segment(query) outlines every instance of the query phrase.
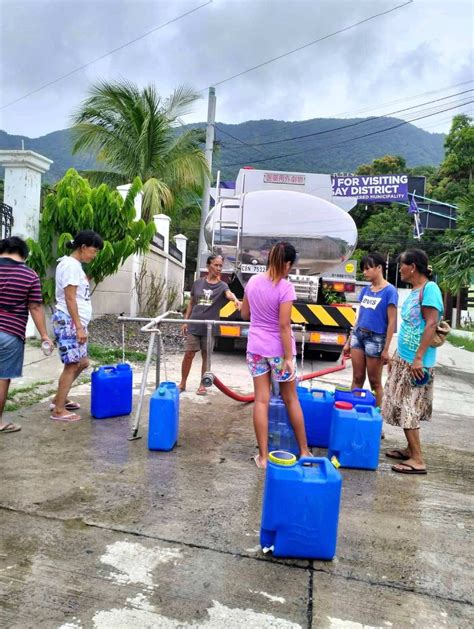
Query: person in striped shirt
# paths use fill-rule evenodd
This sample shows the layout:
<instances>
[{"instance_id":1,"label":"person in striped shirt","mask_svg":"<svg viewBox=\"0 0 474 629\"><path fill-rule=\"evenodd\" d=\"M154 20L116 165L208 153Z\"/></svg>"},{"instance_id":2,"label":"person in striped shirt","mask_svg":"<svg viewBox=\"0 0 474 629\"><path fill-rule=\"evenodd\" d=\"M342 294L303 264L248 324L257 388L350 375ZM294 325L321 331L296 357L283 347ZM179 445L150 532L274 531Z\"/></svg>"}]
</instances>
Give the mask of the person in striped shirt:
<instances>
[{"instance_id":1,"label":"person in striped shirt","mask_svg":"<svg viewBox=\"0 0 474 629\"><path fill-rule=\"evenodd\" d=\"M21 426L11 422L4 422L2 418L11 379L22 376L25 335L29 312L30 313L43 341L52 342L47 333L44 312L42 306L42 299L40 281L38 275L25 264L29 251L27 245L21 238L13 236L0 241L0 434L20 431Z\"/></svg>"}]
</instances>

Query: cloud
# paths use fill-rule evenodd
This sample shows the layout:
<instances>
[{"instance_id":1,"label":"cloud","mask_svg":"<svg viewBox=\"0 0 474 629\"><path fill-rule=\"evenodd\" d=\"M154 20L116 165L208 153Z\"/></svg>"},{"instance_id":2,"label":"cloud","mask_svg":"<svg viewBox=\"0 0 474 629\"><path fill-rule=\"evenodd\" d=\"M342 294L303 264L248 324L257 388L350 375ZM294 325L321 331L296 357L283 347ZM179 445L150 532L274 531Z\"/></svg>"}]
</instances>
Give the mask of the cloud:
<instances>
[{"instance_id":1,"label":"cloud","mask_svg":"<svg viewBox=\"0 0 474 629\"><path fill-rule=\"evenodd\" d=\"M217 86L217 117L221 122L236 123L250 119L270 118L296 120L312 117L330 117L451 85L470 78L470 28L472 9L469 0L453 0L448 4L431 0L419 1ZM189 120L204 120L207 112L206 88L210 85L374 14L397 6L397 0L367 0L363 2L344 0L292 0L215 0L211 4L167 26L102 60L12 105L1 112L0 127L12 133L36 136L70 125L70 115L85 96L90 84L101 78L111 80L126 79L143 86L152 82L165 97L180 83L203 89L203 99ZM206 0L84 0L0 0L2 29L0 38L2 59L0 92L3 104L18 98L199 5Z\"/></svg>"}]
</instances>

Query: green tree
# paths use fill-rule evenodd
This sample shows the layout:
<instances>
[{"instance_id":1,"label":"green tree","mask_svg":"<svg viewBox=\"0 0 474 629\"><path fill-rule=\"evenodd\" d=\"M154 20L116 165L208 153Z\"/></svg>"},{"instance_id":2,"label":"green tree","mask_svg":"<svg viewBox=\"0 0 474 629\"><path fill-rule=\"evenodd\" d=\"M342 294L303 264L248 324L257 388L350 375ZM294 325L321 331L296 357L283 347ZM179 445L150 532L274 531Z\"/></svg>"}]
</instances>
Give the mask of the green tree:
<instances>
[{"instance_id":1,"label":"green tree","mask_svg":"<svg viewBox=\"0 0 474 629\"><path fill-rule=\"evenodd\" d=\"M74 169L70 169L47 197L42 211L38 241L28 240L30 251L29 264L42 277L43 299L49 305L54 299L54 280L52 276L52 268L56 259L66 253L65 244L78 232L85 229L91 229L100 234L104 241L104 248L87 267L86 272L96 286L108 276L114 274L128 257L134 253L147 251L155 230L154 222L147 225L142 219L137 220L133 201L143 187L139 177L134 180L125 199L116 190L111 191L105 183L94 189L87 180L79 175Z\"/></svg>"},{"instance_id":2,"label":"green tree","mask_svg":"<svg viewBox=\"0 0 474 629\"><path fill-rule=\"evenodd\" d=\"M454 203L460 198L468 194L469 187L472 182L474 162L474 128L472 118L464 114L454 116L451 129L445 140L445 157L439 168L437 176L434 180L432 192L433 197L439 200Z\"/></svg>"},{"instance_id":3,"label":"green tree","mask_svg":"<svg viewBox=\"0 0 474 629\"><path fill-rule=\"evenodd\" d=\"M394 174L404 174L406 171L406 161L402 156L386 155L382 157L374 159L371 164L363 164L358 167L355 174L362 175L371 175Z\"/></svg>"},{"instance_id":4,"label":"green tree","mask_svg":"<svg viewBox=\"0 0 474 629\"><path fill-rule=\"evenodd\" d=\"M450 230L446 235L449 248L434 259L434 267L438 274L441 286L452 294L457 294L461 290L469 286L473 278L474 268L474 190L467 194L458 201L457 220L457 230Z\"/></svg>"},{"instance_id":5,"label":"green tree","mask_svg":"<svg viewBox=\"0 0 474 629\"><path fill-rule=\"evenodd\" d=\"M173 209L185 207L190 195L201 189L208 170L206 158L202 149L203 129L179 129L182 125L181 118L199 97L198 93L184 87L178 87L167 99L161 99L152 84L142 90L130 82L112 83L103 81L94 86L89 97L83 102L73 118L73 130L75 141L72 152L89 151L96 153L98 161L104 163L104 170L87 171L83 174L94 184L104 182L114 186L128 182L139 176L144 183L142 213L146 222L150 221L153 214L161 212L172 213Z\"/></svg>"}]
</instances>

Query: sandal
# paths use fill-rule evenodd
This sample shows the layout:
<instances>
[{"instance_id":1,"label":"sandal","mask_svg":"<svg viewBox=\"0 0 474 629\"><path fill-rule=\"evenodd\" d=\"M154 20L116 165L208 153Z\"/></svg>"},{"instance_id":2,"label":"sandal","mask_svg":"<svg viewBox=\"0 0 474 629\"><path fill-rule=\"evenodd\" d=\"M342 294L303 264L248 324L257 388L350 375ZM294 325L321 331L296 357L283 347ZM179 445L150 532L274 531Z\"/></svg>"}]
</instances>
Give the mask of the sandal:
<instances>
[{"instance_id":1,"label":"sandal","mask_svg":"<svg viewBox=\"0 0 474 629\"><path fill-rule=\"evenodd\" d=\"M9 422L2 427L0 429L0 433L8 433L17 432L21 430L21 426L17 425L13 423Z\"/></svg>"},{"instance_id":2,"label":"sandal","mask_svg":"<svg viewBox=\"0 0 474 629\"><path fill-rule=\"evenodd\" d=\"M204 396L202 395L207 395L207 388L202 385L197 389L196 394L199 395Z\"/></svg>"},{"instance_id":3,"label":"sandal","mask_svg":"<svg viewBox=\"0 0 474 629\"><path fill-rule=\"evenodd\" d=\"M398 465L392 466L392 471L403 474L412 475L427 475L427 469L425 468L421 469L413 467L412 464L402 463Z\"/></svg>"},{"instance_id":4,"label":"sandal","mask_svg":"<svg viewBox=\"0 0 474 629\"><path fill-rule=\"evenodd\" d=\"M81 416L78 415L74 413L68 413L70 414L58 416L52 415L49 417L53 420L58 421L69 422L74 422L78 421L82 419Z\"/></svg>"},{"instance_id":5,"label":"sandal","mask_svg":"<svg viewBox=\"0 0 474 629\"><path fill-rule=\"evenodd\" d=\"M82 407L79 403L71 401L67 401L69 402L66 402L64 408L69 411L73 411L78 410ZM55 407L55 403L50 403L50 410L54 412Z\"/></svg>"}]
</instances>

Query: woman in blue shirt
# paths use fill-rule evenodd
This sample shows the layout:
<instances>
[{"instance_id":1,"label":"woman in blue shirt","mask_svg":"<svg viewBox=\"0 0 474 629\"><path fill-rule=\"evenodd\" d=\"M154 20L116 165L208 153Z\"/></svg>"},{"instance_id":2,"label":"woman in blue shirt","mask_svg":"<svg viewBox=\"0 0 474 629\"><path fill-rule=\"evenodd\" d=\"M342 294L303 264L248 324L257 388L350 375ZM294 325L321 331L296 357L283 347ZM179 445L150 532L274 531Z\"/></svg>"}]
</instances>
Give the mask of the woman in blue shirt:
<instances>
[{"instance_id":1,"label":"woman in blue shirt","mask_svg":"<svg viewBox=\"0 0 474 629\"><path fill-rule=\"evenodd\" d=\"M372 284L363 288L359 297L360 307L356 323L349 339L344 347L345 356L351 356L353 372L352 388L363 388L367 375L371 388L376 396L377 404L380 408L382 401L383 389L381 380L383 365L389 361L389 347L396 328L396 321L398 298L397 290L384 277L385 261L381 254L376 252L361 258L360 267L364 277Z\"/></svg>"},{"instance_id":2,"label":"woman in blue shirt","mask_svg":"<svg viewBox=\"0 0 474 629\"><path fill-rule=\"evenodd\" d=\"M443 304L441 292L436 283L430 280L432 274L425 251L413 249L404 252L400 257L400 276L403 281L411 284L412 290L401 308L401 323L398 339L397 352L389 365L389 376L385 386L382 413L384 419L387 423L403 428L408 444L406 449L386 452L386 456L403 461L391 467L393 471L406 474L427 474L426 467L422 454L419 429L421 420L431 420L433 392L433 368L436 362L436 349L430 347L439 321L443 313Z\"/></svg>"}]
</instances>

